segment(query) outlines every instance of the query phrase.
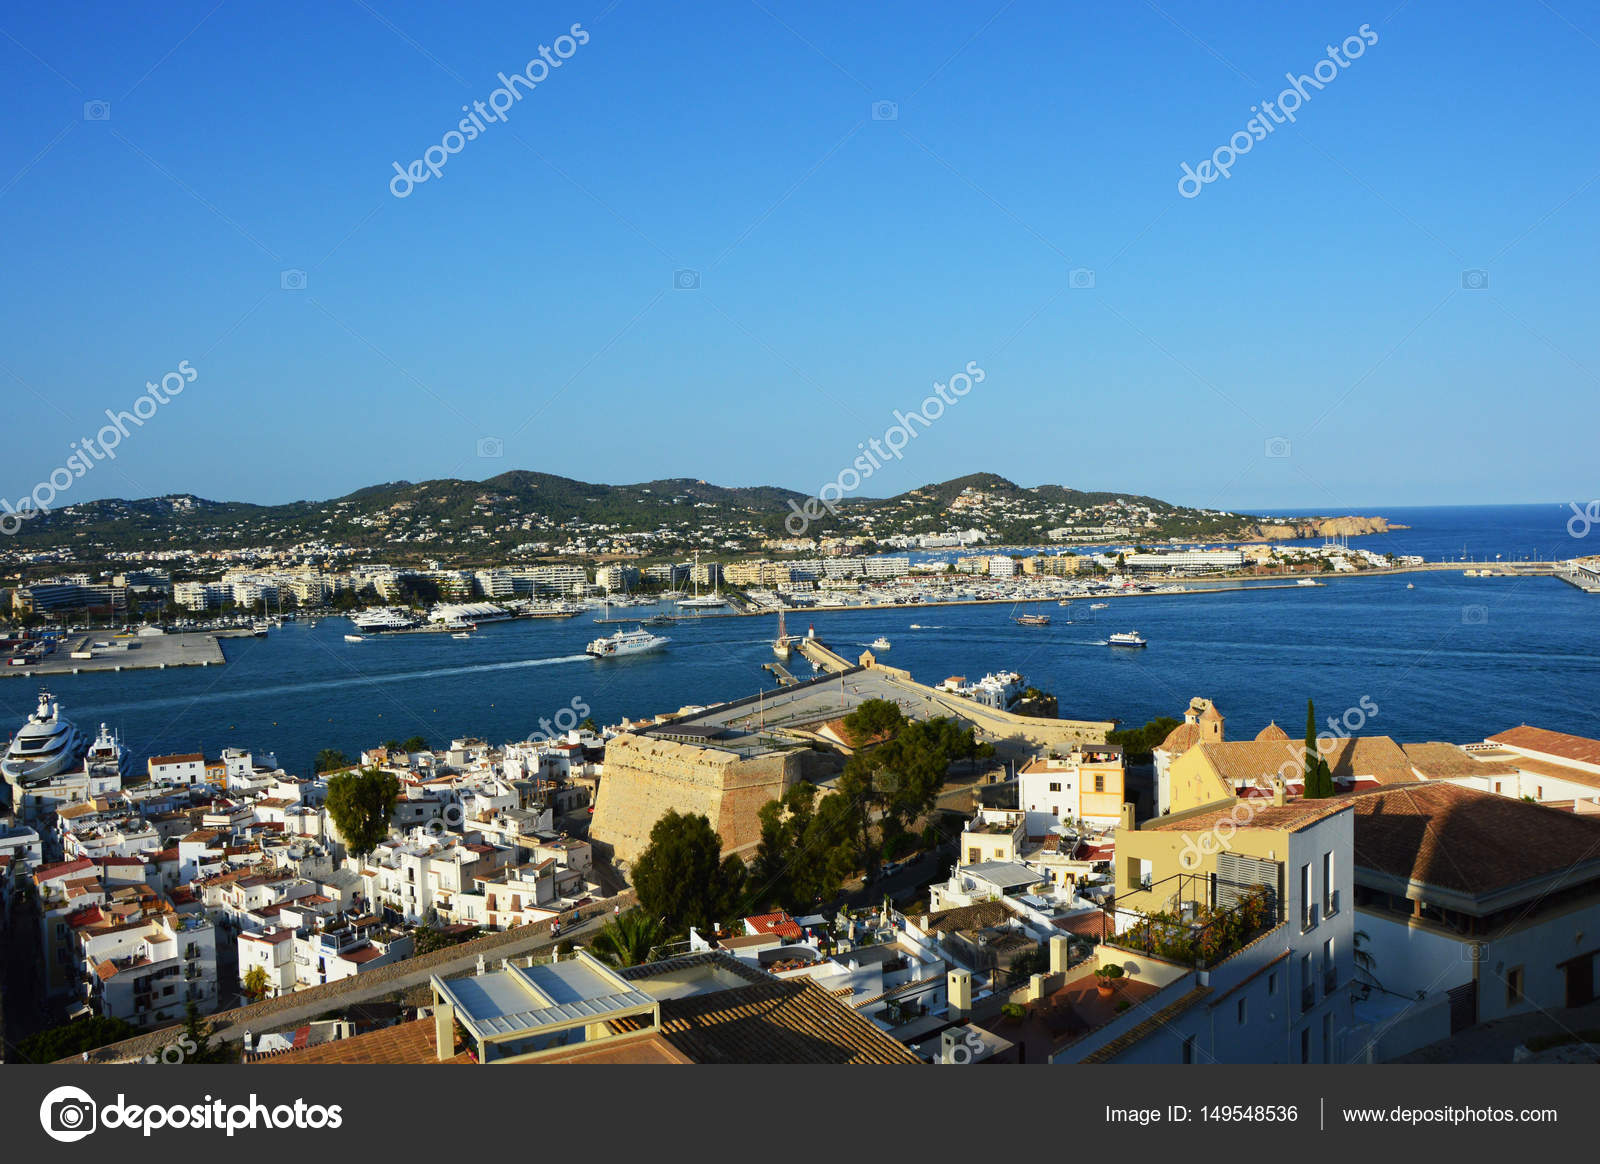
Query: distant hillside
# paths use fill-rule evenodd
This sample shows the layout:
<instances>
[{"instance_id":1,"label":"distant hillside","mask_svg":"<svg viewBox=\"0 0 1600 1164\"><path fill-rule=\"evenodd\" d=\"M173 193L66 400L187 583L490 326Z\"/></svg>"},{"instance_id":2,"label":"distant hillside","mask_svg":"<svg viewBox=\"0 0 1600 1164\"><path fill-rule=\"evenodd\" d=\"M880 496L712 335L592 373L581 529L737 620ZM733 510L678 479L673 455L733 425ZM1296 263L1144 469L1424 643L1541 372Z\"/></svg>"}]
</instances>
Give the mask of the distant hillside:
<instances>
[{"instance_id":1,"label":"distant hillside","mask_svg":"<svg viewBox=\"0 0 1600 1164\"><path fill-rule=\"evenodd\" d=\"M667 556L696 550L723 555L761 550L763 541L794 536L784 521L807 502L807 495L773 486L725 487L687 477L623 485L591 483L528 470L513 470L481 482L453 479L375 484L338 498L270 506L214 501L187 494L137 500L112 499L82 503L31 518L1 549L28 552L69 547L80 561L111 551L245 548L336 547L383 552L388 557L469 562L561 553ZM920 487L889 498L851 497L806 526L806 537L847 536L869 549L893 545L895 539L956 530L982 530L991 544L1046 543L1052 530L1118 530L1123 540L1204 539L1263 536L1260 518L1182 507L1141 495L1044 485L1026 489L996 474L981 473Z\"/></svg>"}]
</instances>

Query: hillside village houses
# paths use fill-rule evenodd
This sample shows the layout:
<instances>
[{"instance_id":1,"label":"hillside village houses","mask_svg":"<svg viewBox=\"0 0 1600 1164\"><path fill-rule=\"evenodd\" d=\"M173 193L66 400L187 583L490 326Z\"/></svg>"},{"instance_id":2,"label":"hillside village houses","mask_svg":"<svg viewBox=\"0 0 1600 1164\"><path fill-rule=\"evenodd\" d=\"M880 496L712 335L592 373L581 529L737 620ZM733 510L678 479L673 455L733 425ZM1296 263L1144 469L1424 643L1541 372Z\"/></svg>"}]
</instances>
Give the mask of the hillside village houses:
<instances>
[{"instance_id":1,"label":"hillside village houses","mask_svg":"<svg viewBox=\"0 0 1600 1164\"><path fill-rule=\"evenodd\" d=\"M325 808L327 780L291 776L270 756L230 748L214 761L198 753L152 757L143 782L101 781L93 795L53 805L25 805L31 823L9 823L0 836L0 872L10 913L16 886L28 881L37 900L46 992L70 1011L97 1013L149 1027L181 1021L188 1002L207 1013L238 994L245 974L258 965L267 971L269 994L339 981L411 955L416 925L454 923L495 929L546 920L600 893L589 843L560 834L559 818L588 805L601 775L602 739L576 731L556 740L494 748L475 740L457 740L439 752L394 755L380 748L363 754L361 763L393 772L402 784L390 838L359 862L348 854Z\"/></svg>"}]
</instances>

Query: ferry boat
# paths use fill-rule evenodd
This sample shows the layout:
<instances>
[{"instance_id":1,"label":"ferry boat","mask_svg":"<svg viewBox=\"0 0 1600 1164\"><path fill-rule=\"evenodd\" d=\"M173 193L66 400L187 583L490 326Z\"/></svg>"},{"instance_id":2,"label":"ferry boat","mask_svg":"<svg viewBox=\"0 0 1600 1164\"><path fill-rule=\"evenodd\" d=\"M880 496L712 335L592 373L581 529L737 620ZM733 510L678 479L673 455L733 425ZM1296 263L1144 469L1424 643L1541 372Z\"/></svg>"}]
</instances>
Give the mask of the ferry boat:
<instances>
[{"instance_id":1,"label":"ferry boat","mask_svg":"<svg viewBox=\"0 0 1600 1164\"><path fill-rule=\"evenodd\" d=\"M37 708L13 739L0 762L0 773L13 786L24 786L45 780L74 766L86 750L87 741L74 725L62 715L58 704L48 691L41 691Z\"/></svg>"},{"instance_id":2,"label":"ferry boat","mask_svg":"<svg viewBox=\"0 0 1600 1164\"><path fill-rule=\"evenodd\" d=\"M251 631L254 637L268 637L269 631L271 624L265 620L256 620L252 625Z\"/></svg>"},{"instance_id":3,"label":"ferry boat","mask_svg":"<svg viewBox=\"0 0 1600 1164\"><path fill-rule=\"evenodd\" d=\"M1027 614L1016 617L1013 621L1019 625L1028 626L1048 626L1051 620L1050 616L1041 614Z\"/></svg>"},{"instance_id":4,"label":"ferry boat","mask_svg":"<svg viewBox=\"0 0 1600 1164\"><path fill-rule=\"evenodd\" d=\"M593 657L604 658L648 652L665 646L670 639L645 631L641 628L633 631L619 631L612 635L594 640L586 646L585 652Z\"/></svg>"},{"instance_id":5,"label":"ferry boat","mask_svg":"<svg viewBox=\"0 0 1600 1164\"><path fill-rule=\"evenodd\" d=\"M1113 633L1108 640L1108 645L1127 647L1147 647L1147 641L1136 631Z\"/></svg>"},{"instance_id":6,"label":"ferry boat","mask_svg":"<svg viewBox=\"0 0 1600 1164\"><path fill-rule=\"evenodd\" d=\"M891 649L891 643L885 636L879 636L870 643L871 648L877 650L886 650Z\"/></svg>"},{"instance_id":7,"label":"ferry boat","mask_svg":"<svg viewBox=\"0 0 1600 1164\"><path fill-rule=\"evenodd\" d=\"M410 629L419 625L419 620L413 615L405 611L392 608L380 608L351 616L351 620L359 631L378 633Z\"/></svg>"},{"instance_id":8,"label":"ferry boat","mask_svg":"<svg viewBox=\"0 0 1600 1164\"><path fill-rule=\"evenodd\" d=\"M361 642L365 641L365 636L356 634L345 634L343 637L346 642Z\"/></svg>"}]
</instances>

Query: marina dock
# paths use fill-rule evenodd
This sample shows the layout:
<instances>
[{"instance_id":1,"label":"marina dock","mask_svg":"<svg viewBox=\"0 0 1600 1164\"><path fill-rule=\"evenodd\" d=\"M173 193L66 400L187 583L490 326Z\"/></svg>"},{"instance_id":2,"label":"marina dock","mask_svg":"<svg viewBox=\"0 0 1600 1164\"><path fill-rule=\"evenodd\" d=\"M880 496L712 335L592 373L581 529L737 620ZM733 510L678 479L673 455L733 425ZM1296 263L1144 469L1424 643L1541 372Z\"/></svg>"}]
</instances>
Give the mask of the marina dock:
<instances>
[{"instance_id":1,"label":"marina dock","mask_svg":"<svg viewBox=\"0 0 1600 1164\"><path fill-rule=\"evenodd\" d=\"M76 636L62 642L54 654L35 665L7 665L0 669L0 675L20 677L158 669L174 667L222 665L226 660L215 632L121 637ZM109 642L109 647L94 647L95 642ZM90 658L71 657L82 653L89 651ZM80 639L89 644L85 649Z\"/></svg>"}]
</instances>

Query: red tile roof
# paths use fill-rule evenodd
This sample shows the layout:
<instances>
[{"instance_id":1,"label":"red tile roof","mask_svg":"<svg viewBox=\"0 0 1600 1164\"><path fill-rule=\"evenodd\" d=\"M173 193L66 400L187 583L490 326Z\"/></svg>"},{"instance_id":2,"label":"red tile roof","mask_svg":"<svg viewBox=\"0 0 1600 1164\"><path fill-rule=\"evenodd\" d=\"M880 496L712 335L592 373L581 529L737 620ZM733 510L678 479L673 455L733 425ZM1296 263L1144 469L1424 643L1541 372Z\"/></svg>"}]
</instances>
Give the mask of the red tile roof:
<instances>
[{"instance_id":1,"label":"red tile roof","mask_svg":"<svg viewBox=\"0 0 1600 1164\"><path fill-rule=\"evenodd\" d=\"M1568 874L1565 884L1577 885L1600 877L1600 868L1579 872L1579 866L1600 861L1600 820L1448 783L1427 782L1354 796L1346 802L1354 806L1354 857L1356 866L1461 893L1481 895L1543 877Z\"/></svg>"},{"instance_id":2,"label":"red tile roof","mask_svg":"<svg viewBox=\"0 0 1600 1164\"><path fill-rule=\"evenodd\" d=\"M1551 755L1574 762L1600 765L1600 740L1593 739L1524 725L1488 737L1488 742L1498 743L1507 746Z\"/></svg>"},{"instance_id":3,"label":"red tile roof","mask_svg":"<svg viewBox=\"0 0 1600 1164\"><path fill-rule=\"evenodd\" d=\"M757 934L774 934L781 937L796 939L803 937L803 932L792 916L785 912L779 912L745 918L746 923L754 929Z\"/></svg>"}]
</instances>

